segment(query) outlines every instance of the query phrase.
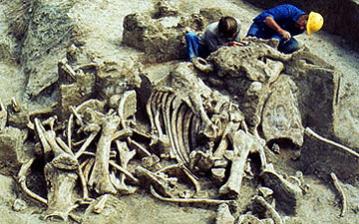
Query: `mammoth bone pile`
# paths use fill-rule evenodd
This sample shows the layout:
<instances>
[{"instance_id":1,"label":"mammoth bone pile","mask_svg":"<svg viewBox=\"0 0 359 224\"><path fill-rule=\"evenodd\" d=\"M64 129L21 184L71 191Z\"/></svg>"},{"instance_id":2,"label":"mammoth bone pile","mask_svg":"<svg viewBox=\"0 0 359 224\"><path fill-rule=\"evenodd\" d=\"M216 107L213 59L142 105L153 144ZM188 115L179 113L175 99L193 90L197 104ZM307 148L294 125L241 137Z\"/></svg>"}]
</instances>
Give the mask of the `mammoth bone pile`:
<instances>
[{"instance_id":1,"label":"mammoth bone pile","mask_svg":"<svg viewBox=\"0 0 359 224\"><path fill-rule=\"evenodd\" d=\"M34 156L23 163L17 177L22 192L30 198L48 207L45 218L68 219L77 207L89 205L93 212L99 213L104 209L108 195L125 195L134 193L140 188L148 189L155 198L163 201L200 206L219 206L219 212L229 212L228 208L235 209L237 200L241 197L241 189L244 178L253 179L259 177L262 191L267 193L257 195L252 202L266 211L267 217L276 220L281 220L268 198L274 196L278 207L289 213L293 213L302 194L302 187L300 181L292 181L276 172L271 164L267 162L265 141L249 131L243 114L236 103L232 102L229 97L211 89L197 76L197 72L191 63L179 63L167 78L166 83L152 87L143 106L146 111L138 111L137 108L142 90L136 88L122 90L106 100L90 98L76 105L69 105L67 118L61 115L35 117L28 120L28 133L33 132L36 140ZM43 177L46 182L46 194L40 194L33 189L29 183L33 165L39 162L43 164ZM260 162L257 169L252 170L250 155L256 155ZM136 119L140 112L145 119ZM257 218L247 216L241 219Z\"/></svg>"}]
</instances>

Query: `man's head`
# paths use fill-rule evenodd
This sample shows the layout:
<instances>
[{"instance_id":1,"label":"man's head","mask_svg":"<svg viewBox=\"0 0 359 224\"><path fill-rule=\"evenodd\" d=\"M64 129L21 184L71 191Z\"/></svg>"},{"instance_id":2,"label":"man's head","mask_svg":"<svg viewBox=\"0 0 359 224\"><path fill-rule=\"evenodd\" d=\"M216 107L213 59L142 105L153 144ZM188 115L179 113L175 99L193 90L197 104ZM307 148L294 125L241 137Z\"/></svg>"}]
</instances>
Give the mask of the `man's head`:
<instances>
[{"instance_id":1,"label":"man's head","mask_svg":"<svg viewBox=\"0 0 359 224\"><path fill-rule=\"evenodd\" d=\"M310 12L309 15L307 14L300 16L297 21L296 24L297 27L302 30L306 30L308 35L310 35L313 33L318 31L322 28L324 21L323 17L318 13L314 12Z\"/></svg>"},{"instance_id":2,"label":"man's head","mask_svg":"<svg viewBox=\"0 0 359 224\"><path fill-rule=\"evenodd\" d=\"M237 21L235 18L228 16L224 16L226 17L221 17L221 19L219 21L218 28L219 34L223 36L224 37L228 38L233 37L236 35L238 26Z\"/></svg>"}]
</instances>

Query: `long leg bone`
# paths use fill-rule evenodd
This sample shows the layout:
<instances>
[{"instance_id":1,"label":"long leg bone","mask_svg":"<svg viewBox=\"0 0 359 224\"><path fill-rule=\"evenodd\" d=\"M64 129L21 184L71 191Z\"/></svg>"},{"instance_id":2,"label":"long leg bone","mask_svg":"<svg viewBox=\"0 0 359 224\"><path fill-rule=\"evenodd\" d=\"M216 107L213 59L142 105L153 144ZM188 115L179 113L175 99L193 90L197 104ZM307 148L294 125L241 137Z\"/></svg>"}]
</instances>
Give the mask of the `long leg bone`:
<instances>
[{"instance_id":1,"label":"long leg bone","mask_svg":"<svg viewBox=\"0 0 359 224\"><path fill-rule=\"evenodd\" d=\"M110 193L114 194L117 192L110 179L109 166L110 155L111 143L113 138L113 134L115 133L120 122L119 117L115 116L106 116L103 121L102 128L101 136L98 143L96 151L96 161L89 181L89 185L94 188L97 193L101 194Z\"/></svg>"},{"instance_id":2,"label":"long leg bone","mask_svg":"<svg viewBox=\"0 0 359 224\"><path fill-rule=\"evenodd\" d=\"M247 136L249 135L240 130L233 135L232 134L231 140L233 145L234 153L234 157L232 163L230 175L226 183L221 187L219 191L221 195L227 195L231 197L238 197L240 191L242 180L244 175L245 167L248 155L249 155L250 149L252 143L252 139Z\"/></svg>"}]
</instances>

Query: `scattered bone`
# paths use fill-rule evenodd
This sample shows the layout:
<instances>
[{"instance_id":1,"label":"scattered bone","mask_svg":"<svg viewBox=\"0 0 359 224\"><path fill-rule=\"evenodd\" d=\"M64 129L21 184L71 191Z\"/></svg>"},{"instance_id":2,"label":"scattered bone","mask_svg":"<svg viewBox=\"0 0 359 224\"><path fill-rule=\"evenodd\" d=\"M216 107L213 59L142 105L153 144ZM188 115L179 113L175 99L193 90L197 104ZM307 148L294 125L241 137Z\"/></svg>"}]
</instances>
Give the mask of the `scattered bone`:
<instances>
[{"instance_id":1,"label":"scattered bone","mask_svg":"<svg viewBox=\"0 0 359 224\"><path fill-rule=\"evenodd\" d=\"M285 212L289 214L296 214L297 208L300 202L301 196L302 196L302 192L301 188L297 185L292 183L287 180L281 175L277 173L274 169L270 163L262 172L261 175L264 181L265 186L273 190L275 199L278 203L278 207L279 207Z\"/></svg>"},{"instance_id":2,"label":"scattered bone","mask_svg":"<svg viewBox=\"0 0 359 224\"><path fill-rule=\"evenodd\" d=\"M4 129L6 125L8 117L8 114L6 109L2 101L0 99L0 131Z\"/></svg>"},{"instance_id":3,"label":"scattered bone","mask_svg":"<svg viewBox=\"0 0 359 224\"><path fill-rule=\"evenodd\" d=\"M127 167L130 160L136 155L136 151L134 150L130 151L128 147L126 142L121 142L117 140L116 141L116 148L119 154L120 161L121 167L127 170ZM127 187L125 183L126 175L122 173L120 175L120 186L121 184L122 188L127 189Z\"/></svg>"},{"instance_id":4,"label":"scattered bone","mask_svg":"<svg viewBox=\"0 0 359 224\"><path fill-rule=\"evenodd\" d=\"M233 200L225 200L217 199L197 198L185 198L187 199L181 198L168 198L164 197L157 193L152 185L150 187L150 191L153 196L158 199L163 201L176 203L193 204L203 204L208 205L217 206L221 204L225 203L231 206L236 206L236 202Z\"/></svg>"},{"instance_id":5,"label":"scattered bone","mask_svg":"<svg viewBox=\"0 0 359 224\"><path fill-rule=\"evenodd\" d=\"M216 219L215 224L234 224L235 219L232 215L229 209L229 205L224 203L219 205L217 211L217 215Z\"/></svg>"},{"instance_id":6,"label":"scattered bone","mask_svg":"<svg viewBox=\"0 0 359 224\"><path fill-rule=\"evenodd\" d=\"M31 166L33 163L35 159L33 158L28 161L24 163L21 167L19 172L17 176L18 182L19 183L21 188L25 194L29 196L31 198L43 204L47 205L48 203L48 201L40 196L36 194L29 189L26 184L26 177L29 171Z\"/></svg>"},{"instance_id":7,"label":"scattered bone","mask_svg":"<svg viewBox=\"0 0 359 224\"><path fill-rule=\"evenodd\" d=\"M137 151L137 153L145 156L151 156L152 154L144 147L139 143L135 141L130 138L128 138L128 142L129 146Z\"/></svg>"},{"instance_id":8,"label":"scattered bone","mask_svg":"<svg viewBox=\"0 0 359 224\"><path fill-rule=\"evenodd\" d=\"M239 216L237 224L265 224L263 221L251 214L244 214Z\"/></svg>"},{"instance_id":9,"label":"scattered bone","mask_svg":"<svg viewBox=\"0 0 359 224\"><path fill-rule=\"evenodd\" d=\"M277 212L263 197L259 196L255 196L253 199L253 201L266 210L266 214L270 217L268 218L272 218L274 222L274 224L283 224L282 218L280 216Z\"/></svg>"},{"instance_id":10,"label":"scattered bone","mask_svg":"<svg viewBox=\"0 0 359 224\"><path fill-rule=\"evenodd\" d=\"M334 186L336 190L339 195L341 203L341 210L340 217L344 217L345 214L347 210L347 201L346 196L342 187L336 175L332 172L333 173L330 173L331 178Z\"/></svg>"},{"instance_id":11,"label":"scattered bone","mask_svg":"<svg viewBox=\"0 0 359 224\"><path fill-rule=\"evenodd\" d=\"M17 113L19 113L21 111L21 107L19 103L18 102L14 96L11 100L12 106L13 111Z\"/></svg>"},{"instance_id":12,"label":"scattered bone","mask_svg":"<svg viewBox=\"0 0 359 224\"><path fill-rule=\"evenodd\" d=\"M93 170L90 177L89 185L94 188L96 192L102 194L106 193L110 193L114 194L117 192L110 180L109 167L110 154L111 146L111 141L112 143L114 133L115 133L120 122L120 118L116 116L106 116L103 121L102 127L101 136L97 145L96 154L96 159Z\"/></svg>"},{"instance_id":13,"label":"scattered bone","mask_svg":"<svg viewBox=\"0 0 359 224\"><path fill-rule=\"evenodd\" d=\"M171 187L170 179L165 177L162 175L154 173L140 166L139 165L136 169L136 176L138 176L142 182L145 181L145 183L142 183L148 186L150 185L157 189L161 194L172 198L174 197L174 191L176 190Z\"/></svg>"},{"instance_id":14,"label":"scattered bone","mask_svg":"<svg viewBox=\"0 0 359 224\"><path fill-rule=\"evenodd\" d=\"M317 134L311 129L308 126L305 130L305 134L309 135L308 136L319 140L330 145L332 145L336 147L334 148L338 148L344 151L353 156L358 158L359 157L359 153L358 153L352 149L340 144L333 141L325 138Z\"/></svg>"},{"instance_id":15,"label":"scattered bone","mask_svg":"<svg viewBox=\"0 0 359 224\"><path fill-rule=\"evenodd\" d=\"M110 196L109 194L105 194L103 195L98 199L96 204L94 205L93 210L94 213L98 214L102 213L102 212L104 209L109 196Z\"/></svg>"},{"instance_id":16,"label":"scattered bone","mask_svg":"<svg viewBox=\"0 0 359 224\"><path fill-rule=\"evenodd\" d=\"M249 135L241 130L229 136L232 142L234 151L234 158L232 159L232 163L230 175L226 183L221 187L219 191L221 195L227 195L231 197L238 197L239 195L245 168L247 158L254 144L252 138L248 137Z\"/></svg>"},{"instance_id":17,"label":"scattered bone","mask_svg":"<svg viewBox=\"0 0 359 224\"><path fill-rule=\"evenodd\" d=\"M52 163L48 163L45 167L44 171L46 180L48 187L48 210L47 208L45 219L52 218L58 218L64 221L68 221L68 216L71 211L77 207L75 203L74 195L75 191L74 191L77 179L77 175L75 171L62 170L56 167Z\"/></svg>"}]
</instances>

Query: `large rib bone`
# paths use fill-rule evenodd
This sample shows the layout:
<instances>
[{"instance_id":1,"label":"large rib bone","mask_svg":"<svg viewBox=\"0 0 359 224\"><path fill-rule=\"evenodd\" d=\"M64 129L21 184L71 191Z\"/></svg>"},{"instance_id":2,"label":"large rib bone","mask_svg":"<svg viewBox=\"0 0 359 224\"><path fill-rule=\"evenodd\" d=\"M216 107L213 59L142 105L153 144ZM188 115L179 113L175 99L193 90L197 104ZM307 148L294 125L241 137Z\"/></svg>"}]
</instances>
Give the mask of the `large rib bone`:
<instances>
[{"instance_id":1,"label":"large rib bone","mask_svg":"<svg viewBox=\"0 0 359 224\"><path fill-rule=\"evenodd\" d=\"M112 142L114 133L115 133L120 122L120 117L112 115L107 115L103 120L102 127L101 136L97 145L96 154L96 161L92 172L90 178L89 182L89 186L93 187L97 193L101 194L110 193L114 194L117 192L110 179L109 166L111 143Z\"/></svg>"}]
</instances>

